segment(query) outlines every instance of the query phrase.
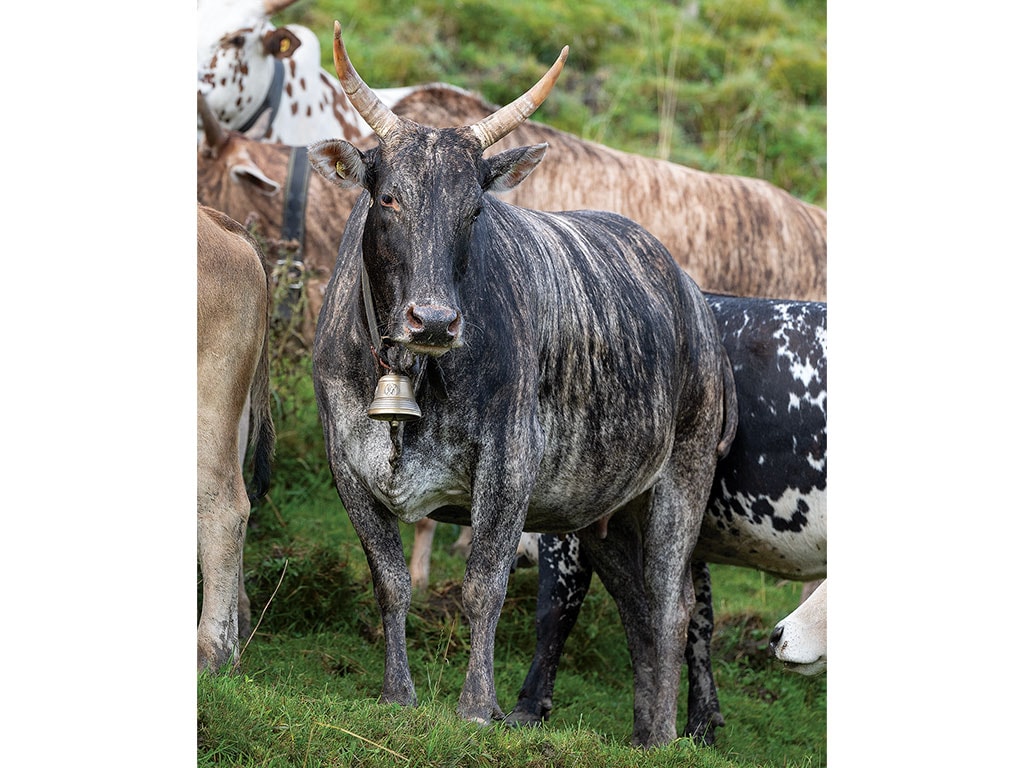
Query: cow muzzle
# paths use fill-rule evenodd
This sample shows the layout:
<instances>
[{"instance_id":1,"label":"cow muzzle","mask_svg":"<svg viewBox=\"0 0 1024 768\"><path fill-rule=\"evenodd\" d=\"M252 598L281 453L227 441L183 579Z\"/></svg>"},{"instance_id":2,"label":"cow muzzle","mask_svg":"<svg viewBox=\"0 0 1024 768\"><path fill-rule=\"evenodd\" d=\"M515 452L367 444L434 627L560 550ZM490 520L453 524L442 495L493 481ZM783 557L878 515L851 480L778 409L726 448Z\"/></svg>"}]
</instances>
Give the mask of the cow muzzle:
<instances>
[{"instance_id":1,"label":"cow muzzle","mask_svg":"<svg viewBox=\"0 0 1024 768\"><path fill-rule=\"evenodd\" d=\"M453 349L462 345L462 331L463 325L461 311L446 306L430 303L409 302L403 314L402 332L396 340L412 352L438 357Z\"/></svg>"}]
</instances>

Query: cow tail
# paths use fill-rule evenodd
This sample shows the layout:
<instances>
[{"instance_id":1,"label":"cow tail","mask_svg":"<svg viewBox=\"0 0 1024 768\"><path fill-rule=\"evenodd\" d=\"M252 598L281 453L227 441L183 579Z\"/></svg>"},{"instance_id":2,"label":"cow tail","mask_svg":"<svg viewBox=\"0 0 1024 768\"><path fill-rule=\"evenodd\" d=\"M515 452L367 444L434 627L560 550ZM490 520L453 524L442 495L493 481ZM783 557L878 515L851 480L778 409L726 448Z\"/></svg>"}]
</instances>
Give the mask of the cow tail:
<instances>
[{"instance_id":1,"label":"cow tail","mask_svg":"<svg viewBox=\"0 0 1024 768\"><path fill-rule=\"evenodd\" d=\"M271 306L268 275L268 301L262 348L250 389L252 428L250 438L253 467L253 482L249 497L251 503L265 496L269 488L272 462L276 440L276 432L272 417L270 388L269 335Z\"/></svg>"},{"instance_id":2,"label":"cow tail","mask_svg":"<svg viewBox=\"0 0 1024 768\"><path fill-rule=\"evenodd\" d=\"M736 434L738 423L738 406L734 376L731 361L724 347L721 350L721 361L723 377L723 426L720 440L717 446L716 451L719 459L724 458L728 454Z\"/></svg>"}]
</instances>

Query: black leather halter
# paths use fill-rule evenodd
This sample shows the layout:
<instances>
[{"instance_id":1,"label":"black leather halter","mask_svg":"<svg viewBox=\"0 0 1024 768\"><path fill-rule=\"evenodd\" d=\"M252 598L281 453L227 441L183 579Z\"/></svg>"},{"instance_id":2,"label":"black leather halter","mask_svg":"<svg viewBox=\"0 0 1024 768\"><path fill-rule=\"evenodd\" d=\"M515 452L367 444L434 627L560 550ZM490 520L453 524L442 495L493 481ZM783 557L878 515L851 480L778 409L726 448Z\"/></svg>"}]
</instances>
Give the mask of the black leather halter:
<instances>
[{"instance_id":1,"label":"black leather halter","mask_svg":"<svg viewBox=\"0 0 1024 768\"><path fill-rule=\"evenodd\" d=\"M269 109L272 110L268 124L268 133L278 111L283 87L284 68L282 62L278 59L274 59L274 72L271 85L261 105L249 120L238 130L243 133L251 129L260 117Z\"/></svg>"}]
</instances>

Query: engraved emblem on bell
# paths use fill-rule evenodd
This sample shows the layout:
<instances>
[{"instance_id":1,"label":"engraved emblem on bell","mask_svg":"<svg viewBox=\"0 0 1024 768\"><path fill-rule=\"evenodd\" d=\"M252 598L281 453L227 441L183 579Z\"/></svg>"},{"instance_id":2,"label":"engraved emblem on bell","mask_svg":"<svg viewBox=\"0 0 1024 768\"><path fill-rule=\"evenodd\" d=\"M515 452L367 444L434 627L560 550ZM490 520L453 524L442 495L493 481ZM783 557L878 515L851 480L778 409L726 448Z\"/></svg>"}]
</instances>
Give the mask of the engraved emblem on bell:
<instances>
[{"instance_id":1,"label":"engraved emblem on bell","mask_svg":"<svg viewBox=\"0 0 1024 768\"><path fill-rule=\"evenodd\" d=\"M420 418L422 414L414 396L411 381L406 375L387 373L380 377L376 387L374 396L367 413L370 418L383 421L405 421Z\"/></svg>"}]
</instances>

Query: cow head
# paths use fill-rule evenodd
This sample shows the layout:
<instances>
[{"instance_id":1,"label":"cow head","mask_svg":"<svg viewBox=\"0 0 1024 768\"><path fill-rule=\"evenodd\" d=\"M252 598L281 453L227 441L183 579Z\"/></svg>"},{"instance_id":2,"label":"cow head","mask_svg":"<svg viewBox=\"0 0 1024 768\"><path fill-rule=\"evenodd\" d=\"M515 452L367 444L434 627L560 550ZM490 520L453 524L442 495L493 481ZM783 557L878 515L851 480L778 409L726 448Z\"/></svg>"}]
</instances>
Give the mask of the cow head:
<instances>
[{"instance_id":1,"label":"cow head","mask_svg":"<svg viewBox=\"0 0 1024 768\"><path fill-rule=\"evenodd\" d=\"M538 84L518 99L473 125L436 130L396 116L359 77L347 55L336 21L334 39L334 57L337 73L349 100L380 139L378 146L367 153L340 139L317 142L309 148L310 163L322 176L340 187L361 186L371 195L362 244L364 261L383 341L396 343L415 354L438 356L462 345L465 323L458 296L459 281L474 257L473 234L486 217L485 192L507 191L523 181L543 158L547 144L511 149L485 159L482 152L525 121L549 94L568 54L568 46Z\"/></svg>"},{"instance_id":2,"label":"cow head","mask_svg":"<svg viewBox=\"0 0 1024 768\"><path fill-rule=\"evenodd\" d=\"M219 121L228 129L246 131L267 99L274 81L276 62L291 58L302 45L302 27L275 28L270 21L271 15L292 4L296 0L240 0L236 2L207 3L199 6L198 85ZM310 52L319 67L319 44Z\"/></svg>"}]
</instances>

